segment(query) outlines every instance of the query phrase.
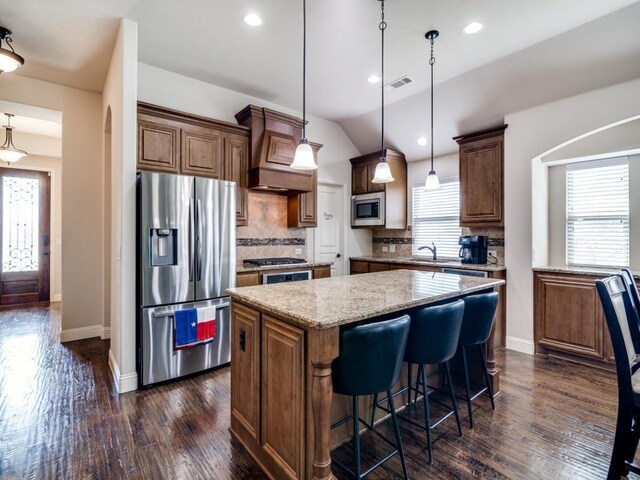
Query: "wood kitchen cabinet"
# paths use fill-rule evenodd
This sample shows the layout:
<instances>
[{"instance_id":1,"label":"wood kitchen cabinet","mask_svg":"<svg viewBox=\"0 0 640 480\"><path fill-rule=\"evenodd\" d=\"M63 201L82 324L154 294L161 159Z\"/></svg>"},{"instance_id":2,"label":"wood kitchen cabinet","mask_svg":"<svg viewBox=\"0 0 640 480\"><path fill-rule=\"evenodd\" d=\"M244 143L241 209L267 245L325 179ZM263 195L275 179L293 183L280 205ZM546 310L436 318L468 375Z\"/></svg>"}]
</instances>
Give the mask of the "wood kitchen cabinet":
<instances>
[{"instance_id":1,"label":"wood kitchen cabinet","mask_svg":"<svg viewBox=\"0 0 640 480\"><path fill-rule=\"evenodd\" d=\"M404 154L390 149L385 149L384 153L394 178L393 182L382 184L372 183L375 173L375 169L381 156L382 150L350 159L352 166L352 195L381 192L385 192L385 225L374 227L351 227L355 228L378 228L405 229L407 224L407 166Z\"/></svg>"},{"instance_id":2,"label":"wood kitchen cabinet","mask_svg":"<svg viewBox=\"0 0 640 480\"><path fill-rule=\"evenodd\" d=\"M302 478L304 466L304 416L305 396L304 331L267 315L262 314L262 346L261 413L261 443L263 450L269 451L269 456L289 473L291 478Z\"/></svg>"},{"instance_id":3,"label":"wood kitchen cabinet","mask_svg":"<svg viewBox=\"0 0 640 480\"><path fill-rule=\"evenodd\" d=\"M287 217L287 223L289 228L313 228L317 227L317 170L313 170L312 175L312 191L303 193L295 193L288 196ZM312 142L308 142L312 148L316 164L318 164L318 152L323 145Z\"/></svg>"},{"instance_id":4,"label":"wood kitchen cabinet","mask_svg":"<svg viewBox=\"0 0 640 480\"><path fill-rule=\"evenodd\" d=\"M258 440L260 431L260 316L258 312L241 305L234 305L232 310L231 357L234 367L231 377L232 392L231 401L231 417L243 426L253 439Z\"/></svg>"},{"instance_id":5,"label":"wood kitchen cabinet","mask_svg":"<svg viewBox=\"0 0 640 480\"><path fill-rule=\"evenodd\" d=\"M249 128L140 102L138 102L138 133L137 166L138 170L148 170L167 173L191 175L232 181L236 182L236 225L248 225L248 197L247 184Z\"/></svg>"},{"instance_id":6,"label":"wood kitchen cabinet","mask_svg":"<svg viewBox=\"0 0 640 480\"><path fill-rule=\"evenodd\" d=\"M296 265L292 268L286 269L273 269L261 271L249 272L241 272L236 274L236 286L238 287L262 285L262 277L264 273L285 273L292 270L309 269L307 268ZM311 268L312 272L312 278L315 279L331 277L331 266L318 266Z\"/></svg>"},{"instance_id":7,"label":"wood kitchen cabinet","mask_svg":"<svg viewBox=\"0 0 640 480\"><path fill-rule=\"evenodd\" d=\"M595 280L605 278L606 275L587 275L568 273L546 272L534 272L534 289L535 347L536 353L553 355L597 365L611 365L614 359L608 329L595 284Z\"/></svg>"},{"instance_id":8,"label":"wood kitchen cabinet","mask_svg":"<svg viewBox=\"0 0 640 480\"><path fill-rule=\"evenodd\" d=\"M459 145L460 214L460 226L469 227L504 227L503 209L504 203L504 131L508 125L503 126L454 137Z\"/></svg>"}]
</instances>

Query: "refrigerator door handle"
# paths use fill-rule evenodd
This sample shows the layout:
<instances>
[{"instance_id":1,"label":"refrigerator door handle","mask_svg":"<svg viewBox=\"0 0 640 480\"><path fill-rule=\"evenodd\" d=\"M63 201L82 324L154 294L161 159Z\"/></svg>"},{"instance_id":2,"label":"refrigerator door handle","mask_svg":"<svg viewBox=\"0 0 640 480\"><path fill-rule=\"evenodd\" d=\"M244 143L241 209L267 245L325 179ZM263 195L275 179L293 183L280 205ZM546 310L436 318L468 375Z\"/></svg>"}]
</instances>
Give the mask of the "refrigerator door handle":
<instances>
[{"instance_id":1,"label":"refrigerator door handle","mask_svg":"<svg viewBox=\"0 0 640 480\"><path fill-rule=\"evenodd\" d=\"M194 201L192 198L189 202L189 247L189 281L193 283L194 277L194 229Z\"/></svg>"},{"instance_id":2,"label":"refrigerator door handle","mask_svg":"<svg viewBox=\"0 0 640 480\"><path fill-rule=\"evenodd\" d=\"M196 222L197 226L196 241L196 270L197 282L201 281L202 271L202 238L203 234L202 227L202 215L201 200L197 198L196 203Z\"/></svg>"}]
</instances>

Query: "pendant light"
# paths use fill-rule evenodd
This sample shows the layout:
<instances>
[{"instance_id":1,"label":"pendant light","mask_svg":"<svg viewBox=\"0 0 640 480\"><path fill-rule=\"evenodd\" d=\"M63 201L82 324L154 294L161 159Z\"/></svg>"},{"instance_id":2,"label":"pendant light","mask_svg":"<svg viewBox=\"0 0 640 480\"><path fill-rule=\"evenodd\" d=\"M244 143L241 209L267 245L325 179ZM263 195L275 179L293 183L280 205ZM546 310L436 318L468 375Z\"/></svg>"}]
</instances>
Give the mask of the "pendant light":
<instances>
[{"instance_id":1,"label":"pendant light","mask_svg":"<svg viewBox=\"0 0 640 480\"><path fill-rule=\"evenodd\" d=\"M436 30L431 30L424 35L430 41L431 49L431 56L429 61L431 77L431 88L430 92L431 96L431 151L431 168L426 180L425 185L425 190L436 190L440 188L440 185L438 177L434 169L434 148L433 146L434 104L433 100L434 96L433 92L434 88L433 72L433 68L435 61L434 53L433 52L434 40L439 36L439 32Z\"/></svg>"},{"instance_id":2,"label":"pendant light","mask_svg":"<svg viewBox=\"0 0 640 480\"><path fill-rule=\"evenodd\" d=\"M12 138L12 134L13 128L10 123L11 119L14 115L13 114L5 113L7 117L7 125L3 125L6 131L6 138L4 143L0 147L0 160L5 161L8 163L16 162L27 155L26 151L18 149L14 146Z\"/></svg>"},{"instance_id":3,"label":"pendant light","mask_svg":"<svg viewBox=\"0 0 640 480\"><path fill-rule=\"evenodd\" d=\"M12 40L11 36L12 32L4 27L0 26L0 73L7 73L12 72L24 64L24 58L16 53L11 44ZM2 47L2 41L4 40L8 49Z\"/></svg>"},{"instance_id":4,"label":"pendant light","mask_svg":"<svg viewBox=\"0 0 640 480\"><path fill-rule=\"evenodd\" d=\"M381 156L375 170L375 174L372 183L388 183L394 181L390 168L385 155L384 142L384 90L385 86L384 79L384 34L387 24L384 19L384 0L379 0L381 3L381 20L379 26L381 33L381 106Z\"/></svg>"},{"instance_id":5,"label":"pendant light","mask_svg":"<svg viewBox=\"0 0 640 480\"><path fill-rule=\"evenodd\" d=\"M292 164L290 165L292 169L301 170L311 170L318 169L314 159L313 151L306 137L306 0L303 0L303 116L302 137L298 146L297 146Z\"/></svg>"}]
</instances>

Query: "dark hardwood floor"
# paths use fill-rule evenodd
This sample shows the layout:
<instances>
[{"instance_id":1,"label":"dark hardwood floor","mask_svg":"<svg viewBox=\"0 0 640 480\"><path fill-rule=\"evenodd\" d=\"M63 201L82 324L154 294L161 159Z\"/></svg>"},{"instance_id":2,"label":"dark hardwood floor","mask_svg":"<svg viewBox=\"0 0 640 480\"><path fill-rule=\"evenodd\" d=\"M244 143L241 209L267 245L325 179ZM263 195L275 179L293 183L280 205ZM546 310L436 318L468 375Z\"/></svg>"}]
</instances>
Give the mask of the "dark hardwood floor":
<instances>
[{"instance_id":1,"label":"dark hardwood floor","mask_svg":"<svg viewBox=\"0 0 640 480\"><path fill-rule=\"evenodd\" d=\"M257 466L229 436L229 368L224 368L140 392L116 395L107 363L108 342L97 339L59 344L60 310L56 307L26 307L0 310L0 478L131 479L264 479ZM487 399L479 399L474 406L475 429L464 428L464 437L458 437L452 418L434 431L434 464L427 465L425 434L401 422L411 479L523 478L528 479L605 479L612 444L616 406L616 387L614 374L557 360L537 358L504 350L497 355L502 372L503 394L496 399L496 412L491 410ZM396 458L367 478L378 479L400 478L400 462ZM369 433L363 436L363 457L366 463L370 453L380 453L386 447ZM351 457L348 444L334 453L347 463ZM391 435L390 425L384 424L380 431ZM419 418L421 408L410 413ZM347 478L339 470L338 479Z\"/></svg>"}]
</instances>

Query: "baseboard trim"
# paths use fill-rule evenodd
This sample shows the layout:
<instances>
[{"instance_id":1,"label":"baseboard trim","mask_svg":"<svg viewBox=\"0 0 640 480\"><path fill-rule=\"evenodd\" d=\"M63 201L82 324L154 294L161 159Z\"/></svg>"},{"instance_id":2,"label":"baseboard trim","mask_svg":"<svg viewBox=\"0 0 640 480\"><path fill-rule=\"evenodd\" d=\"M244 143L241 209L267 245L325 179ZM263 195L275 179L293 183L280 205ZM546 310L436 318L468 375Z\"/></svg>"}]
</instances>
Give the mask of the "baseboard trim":
<instances>
[{"instance_id":1,"label":"baseboard trim","mask_svg":"<svg viewBox=\"0 0 640 480\"><path fill-rule=\"evenodd\" d=\"M521 339L521 338L506 336L506 347L507 349L531 355L534 355L535 349L534 342L529 340Z\"/></svg>"},{"instance_id":2,"label":"baseboard trim","mask_svg":"<svg viewBox=\"0 0 640 480\"><path fill-rule=\"evenodd\" d=\"M62 294L56 294L52 296L51 302L62 302Z\"/></svg>"},{"instance_id":3,"label":"baseboard trim","mask_svg":"<svg viewBox=\"0 0 640 480\"><path fill-rule=\"evenodd\" d=\"M101 339L106 340L111 338L110 333L110 327L104 327L102 328Z\"/></svg>"},{"instance_id":4,"label":"baseboard trim","mask_svg":"<svg viewBox=\"0 0 640 480\"><path fill-rule=\"evenodd\" d=\"M138 377L137 373L132 373L124 375L121 375L118 365L112 350L110 348L109 353L109 358L108 362L117 392L121 394L132 391L137 390L138 386Z\"/></svg>"},{"instance_id":5,"label":"baseboard trim","mask_svg":"<svg viewBox=\"0 0 640 480\"><path fill-rule=\"evenodd\" d=\"M60 334L60 342L63 343L97 337L101 337L103 329L102 325L93 325L89 326L67 329L62 330Z\"/></svg>"}]
</instances>

